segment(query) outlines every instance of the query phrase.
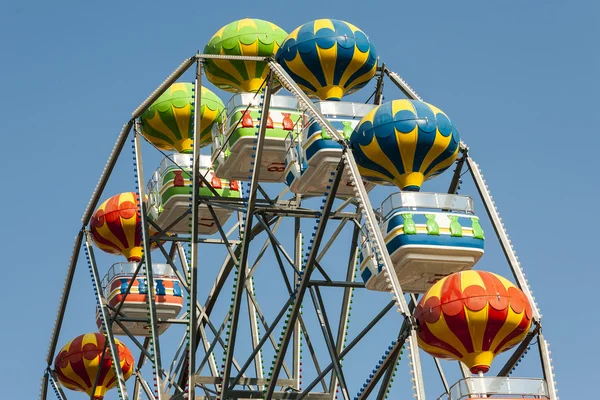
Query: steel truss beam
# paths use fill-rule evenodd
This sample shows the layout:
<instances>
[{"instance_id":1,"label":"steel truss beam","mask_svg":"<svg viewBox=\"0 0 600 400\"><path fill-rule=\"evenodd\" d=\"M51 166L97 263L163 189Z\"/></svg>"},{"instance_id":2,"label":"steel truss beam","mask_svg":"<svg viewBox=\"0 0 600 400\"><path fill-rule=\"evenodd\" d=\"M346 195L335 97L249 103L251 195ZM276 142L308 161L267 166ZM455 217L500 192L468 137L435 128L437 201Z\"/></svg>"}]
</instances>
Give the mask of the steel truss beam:
<instances>
[{"instance_id":1,"label":"steel truss beam","mask_svg":"<svg viewBox=\"0 0 600 400\"><path fill-rule=\"evenodd\" d=\"M236 287L231 318L229 341L227 347L223 372L223 376L222 397L226 400L228 388L227 383L231 375L231 369L234 352L243 292L245 288L246 274L246 267L251 239L244 235L243 239L238 272L238 283ZM253 222L257 191L259 180L260 168L268 118L264 117L268 115L274 76L272 72L269 72L264 90L262 109L261 114L263 117L260 121L257 137L256 150L254 162L250 167L251 175L251 180L250 191L247 206L245 222L245 228L250 230Z\"/></svg>"},{"instance_id":2,"label":"steel truss beam","mask_svg":"<svg viewBox=\"0 0 600 400\"><path fill-rule=\"evenodd\" d=\"M140 215L142 230L143 249L144 259L138 263L144 267L146 280L149 315L149 324L151 337L152 339L150 345L153 355L153 359L151 359L155 373L157 400L163 400L164 396L163 393L164 387L162 382L163 374L160 346L158 331L158 318L156 313L155 294L151 253L149 229L147 215L146 195L145 190L141 148L139 127L137 121L135 124L134 145L135 161L138 184L138 199L140 210Z\"/></svg>"},{"instance_id":3,"label":"steel truss beam","mask_svg":"<svg viewBox=\"0 0 600 400\"><path fill-rule=\"evenodd\" d=\"M288 323L280 340L280 344L275 361L272 367L272 371L270 378L274 382L278 379L279 375L295 325L297 319L299 315L302 303L310 278L315 267L315 263L331 209L335 200L335 196L343 174L344 166L341 160L336 169L332 182L330 190L325 200L321 216L312 240L312 246L307 259L305 268L300 275L302 276L297 286L295 296L292 294L291 298L293 299L292 308L289 314ZM268 399L272 398L276 385L270 384L267 388L264 397Z\"/></svg>"},{"instance_id":4,"label":"steel truss beam","mask_svg":"<svg viewBox=\"0 0 600 400\"><path fill-rule=\"evenodd\" d=\"M394 307L395 303L396 302L392 301L386 305L372 320L342 351L339 356L340 359L342 359L355 347L358 342L364 338L373 327ZM301 393L299 399L305 398L310 395L310 391L316 386L318 382L326 376L333 368L333 363L330 363Z\"/></svg>"},{"instance_id":5,"label":"steel truss beam","mask_svg":"<svg viewBox=\"0 0 600 400\"><path fill-rule=\"evenodd\" d=\"M400 352L405 343L405 341L410 334L408 320L405 319L399 331L396 342L391 347L385 354L372 378L367 382L357 400L367 399L385 373L386 375L387 381L382 384L378 397L379 399L382 392L387 393L391 376L400 356ZM410 303L408 306L411 313L415 310L417 302L413 296Z\"/></svg>"},{"instance_id":6,"label":"steel truss beam","mask_svg":"<svg viewBox=\"0 0 600 400\"><path fill-rule=\"evenodd\" d=\"M102 329L109 348L112 361L115 366L120 366L120 361L119 354L112 329L112 325L109 312L106 303L99 275L91 241L89 234L86 234L85 247L92 274L92 281L95 288L96 299L101 315L101 320L103 324ZM124 377L120 367L114 368L117 381L118 388L124 400L128 400L128 395ZM94 381L93 393L98 381L98 374ZM102 353L104 355L106 346Z\"/></svg>"}]
</instances>

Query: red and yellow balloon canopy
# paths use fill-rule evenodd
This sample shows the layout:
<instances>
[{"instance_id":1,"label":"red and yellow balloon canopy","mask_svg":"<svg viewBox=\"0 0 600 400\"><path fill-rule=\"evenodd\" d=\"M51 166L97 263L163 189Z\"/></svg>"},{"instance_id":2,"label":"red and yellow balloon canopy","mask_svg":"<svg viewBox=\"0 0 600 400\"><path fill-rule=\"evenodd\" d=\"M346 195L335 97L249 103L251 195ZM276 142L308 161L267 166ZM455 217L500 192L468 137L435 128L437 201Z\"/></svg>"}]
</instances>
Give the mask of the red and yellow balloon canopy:
<instances>
[{"instance_id":1,"label":"red and yellow balloon canopy","mask_svg":"<svg viewBox=\"0 0 600 400\"><path fill-rule=\"evenodd\" d=\"M143 253L142 240L141 219L138 211L139 207L137 194L133 192L126 192L114 196L102 203L92 216L91 225L92 238L95 244L102 250L111 254L121 254L126 257L129 262L139 262Z\"/></svg>"},{"instance_id":2,"label":"red and yellow balloon canopy","mask_svg":"<svg viewBox=\"0 0 600 400\"><path fill-rule=\"evenodd\" d=\"M492 273L483 271L464 271L447 276L433 285L419 302L414 314L420 329L418 334L419 346L425 351L435 357L459 360L469 367L472 373L487 372L496 355L511 348L523 340L532 325L532 308L524 293L507 279Z\"/></svg>"},{"instance_id":3,"label":"red and yellow balloon canopy","mask_svg":"<svg viewBox=\"0 0 600 400\"><path fill-rule=\"evenodd\" d=\"M87 393L95 399L103 399L107 391L117 386L117 380L113 366L113 362L108 349L101 360L106 338L101 333L88 333L79 336L69 342L61 349L55 360L55 368L59 381L68 389ZM119 341L115 340L119 354L120 366L125 380L129 379L133 372L134 360L130 350ZM95 390L93 390L96 377L98 375L98 382Z\"/></svg>"}]
</instances>

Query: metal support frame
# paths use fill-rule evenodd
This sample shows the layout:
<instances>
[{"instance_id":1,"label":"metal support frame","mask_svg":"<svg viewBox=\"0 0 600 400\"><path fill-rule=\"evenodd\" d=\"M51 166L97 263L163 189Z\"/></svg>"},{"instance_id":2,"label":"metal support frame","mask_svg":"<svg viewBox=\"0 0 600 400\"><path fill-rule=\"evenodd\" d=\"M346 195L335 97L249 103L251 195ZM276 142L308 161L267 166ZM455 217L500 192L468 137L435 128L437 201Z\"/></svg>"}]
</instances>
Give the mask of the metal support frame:
<instances>
[{"instance_id":1,"label":"metal support frame","mask_svg":"<svg viewBox=\"0 0 600 400\"><path fill-rule=\"evenodd\" d=\"M112 361L115 367L115 374L117 378L117 384L124 400L128 400L128 395L124 377L120 365L119 353L117 347L112 329L112 324L110 315L106 304L94 254L89 233L86 233L86 236L84 244L86 248L88 259L92 273L92 278L96 291L96 299L102 319L105 338L108 342L108 347L111 354Z\"/></svg>"},{"instance_id":2,"label":"metal support frame","mask_svg":"<svg viewBox=\"0 0 600 400\"><path fill-rule=\"evenodd\" d=\"M392 301L386 305L371 321L342 351L339 356L340 359L343 359L354 347L358 342L362 340L375 325L394 307L395 302ZM331 363L326 367L322 371L302 392L299 399L309 396L310 390L312 390L323 377L333 369L333 363Z\"/></svg>"},{"instance_id":3,"label":"metal support frame","mask_svg":"<svg viewBox=\"0 0 600 400\"><path fill-rule=\"evenodd\" d=\"M299 390L301 381L300 377L301 373L300 362L301 364L301 331L300 322L296 320L294 328L292 342L292 369L293 367L292 375L294 382L295 389ZM294 220L294 259L295 269L299 271L302 269L302 233L300 227L300 218L296 217ZM297 282L299 278L299 273L294 270L293 281Z\"/></svg>"},{"instance_id":4,"label":"metal support frame","mask_svg":"<svg viewBox=\"0 0 600 400\"><path fill-rule=\"evenodd\" d=\"M238 269L238 284L235 290L231 322L229 342L227 348L223 373L223 382L226 382L222 387L222 398L227 399L228 384L226 384L231 376L231 364L235 348L236 337L240 311L242 295L245 288L246 270L249 248L251 240L244 235ZM266 128L268 119L263 116L268 116L273 80L273 73L269 72L264 90L262 110L261 114L263 117L260 122L257 138L256 149L256 155L253 167L251 167L252 174L250 190L246 213L245 224L245 229L250 229L252 226L256 201L257 187L259 183L259 176L262 157L262 152L264 145L264 139L266 132Z\"/></svg>"},{"instance_id":5,"label":"metal support frame","mask_svg":"<svg viewBox=\"0 0 600 400\"><path fill-rule=\"evenodd\" d=\"M279 375L291 337L291 335L295 327L295 323L298 317L304 296L314 268L321 241L328 221L328 217L334 202L336 193L344 171L344 166L341 161L337 167L333 178L330 191L326 197L321 216L312 240L312 247L309 253L305 267L303 271L301 279L297 287L294 301L288 317L289 321L280 340L280 344L275 361L272 368L271 378L272 382L276 381ZM266 388L265 398L272 398L276 386L272 384Z\"/></svg>"},{"instance_id":6,"label":"metal support frame","mask_svg":"<svg viewBox=\"0 0 600 400\"><path fill-rule=\"evenodd\" d=\"M157 399L161 400L164 398L163 394L162 373L163 373L161 360L160 343L158 337L158 320L156 311L154 281L151 254L150 240L147 216L147 206L145 200L146 196L145 191L141 148L139 128L137 121L135 124L134 147L136 171L138 178L138 199L140 210L140 216L142 227L142 238L143 242L144 258L139 264L143 263L146 279L149 316L149 322L151 337L150 347L154 358L150 360L154 365L157 393Z\"/></svg>"},{"instance_id":7,"label":"metal support frame","mask_svg":"<svg viewBox=\"0 0 600 400\"><path fill-rule=\"evenodd\" d=\"M333 281L324 273L325 281L310 280L310 276L333 241L328 242L322 254L317 254L327 219L344 219L342 224L351 219L355 223L353 244L358 234L360 215L330 209L335 195L327 197L311 251L304 271L300 271L301 260L300 219L319 216L322 212L299 208L300 196L296 197L296 205L286 204L270 199L260 186L257 166L252 173L251 189L247 204L246 231L242 241L229 240L219 224L220 241L198 239L197 206L205 200L214 218L214 205L240 210L244 203L200 198L198 191L199 181L204 180L199 171L199 112L194 114L194 136L191 238L163 238L170 241L191 242L190 280L187 287L193 302L197 297L197 270L198 244L218 242L226 246L228 254L204 307L196 302L189 315L189 347L179 362L188 365L186 376L179 375L180 380L187 380L188 398L194 399L199 378L195 370L197 345L202 342L211 361L211 369L216 383L219 378L203 327L207 324L214 328L208 317L232 269L238 266L239 278L234 299L230 341L226 351L221 398L244 396L274 398L333 398L337 380L342 377L342 395L348 399L340 361L393 306L393 301L343 350L351 289L365 286L353 282L353 266L350 261L356 258L356 244L352 245L346 282ZM84 231L101 196L135 120L174 82L195 63L196 75L194 86L196 97L195 109L200 111L201 65L204 59L222 59L267 62L271 69L265 89L265 101L261 115L267 115L274 76L299 99L300 103L345 150L336 173L333 194L344 170L355 184L357 202L375 250L380 258L398 309L404 317L401 333L410 342L417 400L423 400L425 396L413 318L393 268L356 164L346 144L336 131L283 69L273 60L261 57L225 56L198 54L185 60L133 113L132 117L123 127L82 218L82 228L77 235L47 356L48 369L43 377L41 399L46 400L49 382L59 389L59 396L65 397L50 369L62 324L82 242L88 251L101 308L107 328L107 344L114 358L116 348L111 328L113 320L120 325L129 318L118 315L122 302L111 317L103 298L98 273L88 236L84 239ZM279 318L271 324L271 330L258 342L258 317L268 327L246 278L251 276L267 246L271 242L279 265L283 268L279 251L293 267L295 281L300 278L297 295L291 294L287 304L292 304L289 321L283 334L266 394L250 390L235 390L236 385L262 385L260 349L271 336ZM498 375L505 376L537 335L542 368L552 400L557 398L548 344L541 333L540 313L478 166L468 155L468 148L462 141L459 148L463 156L458 160L448 192L456 193L464 163L467 164L515 279L530 301L533 310L535 326L504 366ZM289 343L293 338L293 369L289 386L300 388L299 349L302 330L310 344L299 309L307 288L311 293L332 362L321 371L316 360L314 350L310 347L318 375L301 393L277 393L278 378ZM134 145L143 231L145 273L149 288L148 294L152 340L146 338L143 346L135 342L142 350L139 358L133 397L138 400L141 388L152 400L155 396L141 376L140 370L146 357L152 353L146 350L151 344L154 355L159 400L165 397L167 380L161 384L164 373L161 364L150 252L150 240L160 242L163 237L149 237L147 216L144 201L144 183L138 130L136 125ZM246 291L254 357L257 378L243 378L243 367L236 378L231 378L235 339L244 289ZM320 286L344 287L344 294L336 341L333 336L319 291ZM295 244L293 260L285 251L268 226L284 216L295 217ZM410 99L422 100L417 93L397 74L382 64L375 93L375 103L380 104L383 98L384 74ZM395 350L389 352L389 368L381 368L369 389L369 394L379 380L383 379L377 398L382 398L386 393L399 352ZM270 236L252 268L248 267L248 249L253 238L264 229ZM263 117L259 127L255 164L259 166L267 121ZM309 393L320 380L325 387L324 376L333 370L328 393ZM446 391L449 387L439 363L435 360ZM127 400L125 384L119 379L121 390ZM203 385L206 395L197 398L214 398ZM255 198L260 190L266 200ZM254 215L260 223L252 226ZM461 364L464 375L471 375ZM216 333L213 348L220 336ZM173 265L172 256L166 259ZM247 379L258 379L253 384Z\"/></svg>"},{"instance_id":8,"label":"metal support frame","mask_svg":"<svg viewBox=\"0 0 600 400\"><path fill-rule=\"evenodd\" d=\"M339 355L343 348L348 324L351 305L352 287L346 286L344 289L336 340L336 355ZM354 282L356 263L358 256L358 238L360 230L358 225L354 224L350 248L350 252L345 282ZM333 400L335 396L335 388L337 385L337 376L333 373L330 380L331 396L331 400Z\"/></svg>"},{"instance_id":9,"label":"metal support frame","mask_svg":"<svg viewBox=\"0 0 600 400\"><path fill-rule=\"evenodd\" d=\"M350 396L348 390L345 377L343 373L341 363L331 330L324 303L318 287L310 287L309 290L315 310L317 314L328 351L333 363L334 374L341 388L342 395L345 400L349 400ZM330 385L330 392L335 394L335 386Z\"/></svg>"},{"instance_id":10,"label":"metal support frame","mask_svg":"<svg viewBox=\"0 0 600 400\"><path fill-rule=\"evenodd\" d=\"M382 399L387 392L393 372L400 356L400 352L405 343L405 341L410 334L408 321L406 318L402 324L395 343L393 344L391 349L385 354L377 370L363 388L362 392L358 398L360 400L367 399L371 393L375 388L382 377L385 379L380 388L377 399ZM411 301L408 306L411 313L416 309L417 300L415 296L411 296Z\"/></svg>"},{"instance_id":11,"label":"metal support frame","mask_svg":"<svg viewBox=\"0 0 600 400\"><path fill-rule=\"evenodd\" d=\"M200 173L199 169L200 143L200 124L201 120L200 116L201 104L202 68L201 59L196 59L196 66L194 88L194 115L193 138L192 183L191 208L191 236L190 263L188 272L189 276L190 294L190 302L194 303L190 308L189 324L188 328L189 336L189 340L187 366L188 375L187 379L188 395L189 400L195 400L195 389L194 378L196 366L196 349L195 345L197 332L195 328L198 320L195 301L197 295L198 242L198 208L200 203L199 198Z\"/></svg>"}]
</instances>

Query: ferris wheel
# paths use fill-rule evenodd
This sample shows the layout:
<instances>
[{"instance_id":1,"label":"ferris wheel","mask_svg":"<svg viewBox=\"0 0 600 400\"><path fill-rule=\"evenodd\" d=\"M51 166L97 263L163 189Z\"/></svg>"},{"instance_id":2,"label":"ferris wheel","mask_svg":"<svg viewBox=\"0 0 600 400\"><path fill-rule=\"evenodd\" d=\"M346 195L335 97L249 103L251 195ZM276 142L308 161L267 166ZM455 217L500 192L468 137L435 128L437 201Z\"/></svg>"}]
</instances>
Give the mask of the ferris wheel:
<instances>
[{"instance_id":1,"label":"ferris wheel","mask_svg":"<svg viewBox=\"0 0 600 400\"><path fill-rule=\"evenodd\" d=\"M541 314L481 172L451 119L439 108L423 101L399 75L382 63L369 36L344 20L322 19L307 23L288 33L269 21L245 19L225 25L210 39L203 52L186 59L135 111L122 129L82 219L82 228L77 234L47 358L40 398L141 399L372 399L395 398L438 399L521 398L558 399L548 343L542 333ZM85 333L68 341L60 336L76 268L89 270L96 309L88 310L97 324L80 328ZM130 138L134 168L131 192L105 194L105 189ZM485 242L496 238L507 260L500 275L480 269ZM382 102L386 81L403 94L393 101ZM473 194L457 193L466 172L473 178ZM142 148L149 149L163 160L151 166L142 161ZM448 190L428 192L420 189L432 178ZM375 79L375 93L360 100L359 90ZM537 376L519 376L518 363L525 361ZM226 103L204 84L232 94ZM86 262L77 262L82 249ZM494 232L483 232L487 223ZM476 201L485 209L475 211Z\"/></svg>"}]
</instances>

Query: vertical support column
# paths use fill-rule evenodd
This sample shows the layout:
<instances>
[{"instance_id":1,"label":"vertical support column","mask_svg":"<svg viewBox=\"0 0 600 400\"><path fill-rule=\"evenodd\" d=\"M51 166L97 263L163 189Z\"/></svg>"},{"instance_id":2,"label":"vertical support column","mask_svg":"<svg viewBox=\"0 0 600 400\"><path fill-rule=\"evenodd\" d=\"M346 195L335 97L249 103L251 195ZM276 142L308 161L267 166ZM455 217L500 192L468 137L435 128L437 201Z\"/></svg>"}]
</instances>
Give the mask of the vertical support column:
<instances>
[{"instance_id":1,"label":"vertical support column","mask_svg":"<svg viewBox=\"0 0 600 400\"><path fill-rule=\"evenodd\" d=\"M300 352L301 340L301 334L300 321L296 321L295 324L293 334L292 363L292 377L295 381L295 388L300 391L301 377L301 356ZM300 271L302 268L302 235L300 227L300 218L296 217L294 220L294 262L296 270ZM297 282L299 278L298 272L294 271L294 278L293 282Z\"/></svg>"},{"instance_id":2,"label":"vertical support column","mask_svg":"<svg viewBox=\"0 0 600 400\"><path fill-rule=\"evenodd\" d=\"M253 279L252 276L249 280L247 288L247 298L251 338L253 349L256 349L260 342L258 328L257 312L254 303L251 299L255 294ZM262 353L259 349L254 358L256 378L263 379L263 366ZM246 273L248 276L249 268L246 264ZM259 385L259 390L262 390L262 386Z\"/></svg>"},{"instance_id":3,"label":"vertical support column","mask_svg":"<svg viewBox=\"0 0 600 400\"><path fill-rule=\"evenodd\" d=\"M124 377L120 365L119 354L112 329L112 323L110 315L107 308L100 279L94 254L89 235L89 233L86 233L85 243L84 243L92 277L93 285L94 283L97 305L101 314L102 328L103 332L108 343L108 346L111 354L117 380L118 389L123 399L127 400L128 396Z\"/></svg>"},{"instance_id":4,"label":"vertical support column","mask_svg":"<svg viewBox=\"0 0 600 400\"><path fill-rule=\"evenodd\" d=\"M241 247L241 251L238 268L239 273L234 298L230 329L231 333L227 347L222 380L222 388L221 399L227 399L227 392L229 388L229 379L231 376L237 329L238 324L243 292L245 287L246 275L246 267L251 239L250 231L252 227L256 198L256 194L259 183L259 176L267 124L270 101L273 83L273 74L271 71L268 76L262 100L263 103L256 146L256 154L254 159L254 163L251 168L251 182L244 226L245 230Z\"/></svg>"},{"instance_id":5,"label":"vertical support column","mask_svg":"<svg viewBox=\"0 0 600 400\"><path fill-rule=\"evenodd\" d=\"M188 395L189 400L195 400L195 382L196 360L196 351L198 316L196 308L197 290L198 246L198 209L200 202L199 196L200 174L200 169L199 171L201 120L200 116L201 104L202 72L202 63L199 58L196 62L196 66L194 86L194 113L193 136L192 179L191 212L191 222L190 263L188 271L189 293L188 305L189 309L189 323L187 328L189 336L188 359L187 369L188 373L187 381Z\"/></svg>"},{"instance_id":6,"label":"vertical support column","mask_svg":"<svg viewBox=\"0 0 600 400\"><path fill-rule=\"evenodd\" d=\"M155 292L152 266L149 228L147 218L146 197L144 181L142 158L139 128L137 120L135 124L134 141L135 164L138 182L138 198L140 210L140 216L142 228L143 250L144 250L142 262L144 263L147 286L148 305L149 311L148 320L151 331L151 340L150 353L154 356L153 364L155 373L157 398L163 400L162 369L160 346L158 335L158 330L155 300Z\"/></svg>"},{"instance_id":7,"label":"vertical support column","mask_svg":"<svg viewBox=\"0 0 600 400\"><path fill-rule=\"evenodd\" d=\"M336 351L339 356L343 348L347 330L351 305L351 300L353 288L347 286L344 290L336 341ZM359 224L354 224L352 239L350 249L351 249L348 263L346 279L347 282L354 282L355 271L359 248L358 244L359 228ZM335 398L336 388L338 383L337 376L332 373L330 385L331 400Z\"/></svg>"}]
</instances>

